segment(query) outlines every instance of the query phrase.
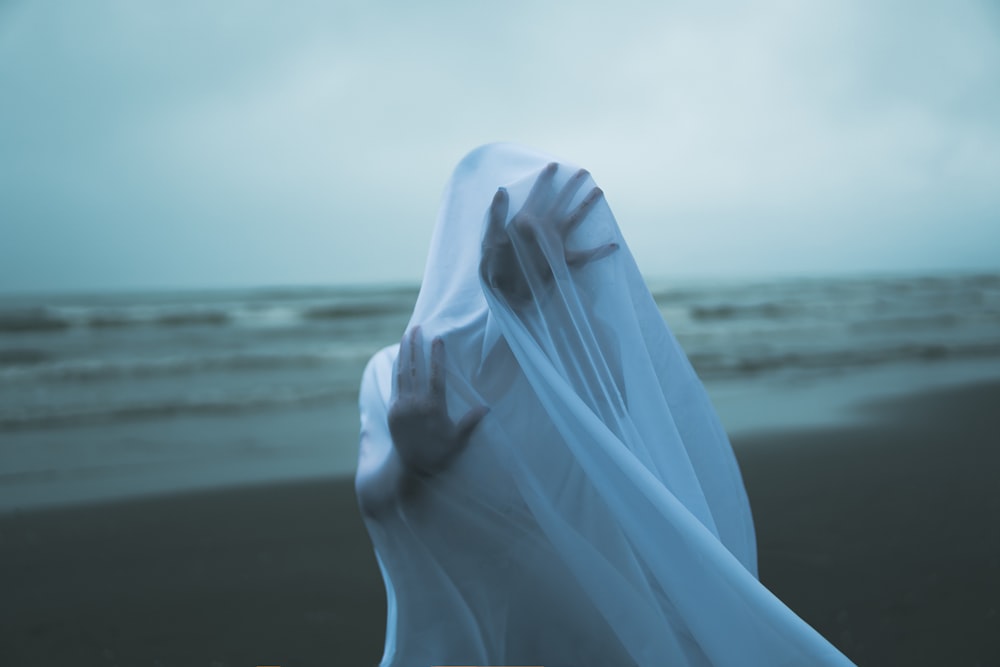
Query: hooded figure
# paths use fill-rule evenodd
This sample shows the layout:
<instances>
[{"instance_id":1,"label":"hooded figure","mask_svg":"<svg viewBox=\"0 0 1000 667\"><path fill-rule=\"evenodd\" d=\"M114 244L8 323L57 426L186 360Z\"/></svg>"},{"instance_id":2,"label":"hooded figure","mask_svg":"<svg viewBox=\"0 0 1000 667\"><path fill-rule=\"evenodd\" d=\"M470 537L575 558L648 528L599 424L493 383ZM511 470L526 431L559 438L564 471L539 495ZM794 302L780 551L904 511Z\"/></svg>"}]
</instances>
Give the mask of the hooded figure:
<instances>
[{"instance_id":1,"label":"hooded figure","mask_svg":"<svg viewBox=\"0 0 1000 667\"><path fill-rule=\"evenodd\" d=\"M851 665L847 659L758 582L754 531L748 500L733 451L703 387L653 301L602 194L586 172L516 145L496 144L477 148L459 163L446 189L417 303L402 343L376 353L365 371L360 392L361 440L355 487L386 587L388 614L383 666L480 665L542 665L546 667Z\"/></svg>"}]
</instances>

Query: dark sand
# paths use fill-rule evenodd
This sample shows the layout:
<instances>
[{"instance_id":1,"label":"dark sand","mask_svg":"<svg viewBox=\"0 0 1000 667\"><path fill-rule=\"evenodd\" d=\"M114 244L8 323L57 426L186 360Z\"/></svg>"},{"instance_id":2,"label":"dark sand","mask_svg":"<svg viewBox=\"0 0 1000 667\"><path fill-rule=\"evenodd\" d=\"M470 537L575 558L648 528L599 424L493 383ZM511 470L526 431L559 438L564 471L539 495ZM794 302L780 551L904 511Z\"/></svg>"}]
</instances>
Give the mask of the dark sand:
<instances>
[{"instance_id":1,"label":"dark sand","mask_svg":"<svg viewBox=\"0 0 1000 667\"><path fill-rule=\"evenodd\" d=\"M15 515L0 519L0 665L133 666L376 665L381 653L386 608L380 577L347 480L215 492ZM993 487L1000 474L1000 386L997 382L870 407L878 421L863 427L742 437L735 441L757 522L762 580L784 601L860 665L1000 665L1000 492Z\"/></svg>"}]
</instances>

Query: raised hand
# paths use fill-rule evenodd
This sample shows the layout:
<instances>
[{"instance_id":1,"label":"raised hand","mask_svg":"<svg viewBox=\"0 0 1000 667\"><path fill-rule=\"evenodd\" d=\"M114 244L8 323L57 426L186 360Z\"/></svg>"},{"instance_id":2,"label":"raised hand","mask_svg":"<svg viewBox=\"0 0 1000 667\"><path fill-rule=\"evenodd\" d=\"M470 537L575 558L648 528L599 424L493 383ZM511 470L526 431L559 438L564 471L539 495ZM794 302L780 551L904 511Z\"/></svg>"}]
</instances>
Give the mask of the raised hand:
<instances>
[{"instance_id":1,"label":"raised hand","mask_svg":"<svg viewBox=\"0 0 1000 667\"><path fill-rule=\"evenodd\" d=\"M520 306L532 301L532 290L525 270L535 272L542 285L548 285L553 279L552 269L542 250L543 242L560 250L568 266L578 267L609 255L619 248L617 243L610 243L591 249L578 251L565 249L565 242L570 233L582 222L600 200L604 193L597 187L592 188L580 203L571 210L570 203L590 174L582 169L575 173L561 190L557 191L553 182L558 169L558 163L549 163L540 174L521 209L514 216L509 225L505 225L509 206L508 192L503 188L498 189L490 208L487 226L483 241L480 274L485 284L505 297L512 306ZM511 236L516 236L522 241L527 257L518 257Z\"/></svg>"},{"instance_id":2,"label":"raised hand","mask_svg":"<svg viewBox=\"0 0 1000 667\"><path fill-rule=\"evenodd\" d=\"M401 342L397 359L396 384L396 397L388 411L388 425L395 449L408 471L423 475L430 475L441 471L464 449L476 427L489 410L486 406L472 408L455 424L448 415L446 400L445 359L444 341L438 336L432 341L429 365L424 354L421 329L417 325Z\"/></svg>"}]
</instances>

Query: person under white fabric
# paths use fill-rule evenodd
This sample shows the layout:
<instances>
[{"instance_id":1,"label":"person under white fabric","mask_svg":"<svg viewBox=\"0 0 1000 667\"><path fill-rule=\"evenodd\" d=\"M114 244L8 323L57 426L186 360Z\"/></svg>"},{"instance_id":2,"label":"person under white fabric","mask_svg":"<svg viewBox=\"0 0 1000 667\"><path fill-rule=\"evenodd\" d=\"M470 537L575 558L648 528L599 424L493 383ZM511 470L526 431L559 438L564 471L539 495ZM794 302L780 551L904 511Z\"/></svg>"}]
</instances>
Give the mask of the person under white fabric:
<instances>
[{"instance_id":1,"label":"person under white fabric","mask_svg":"<svg viewBox=\"0 0 1000 667\"><path fill-rule=\"evenodd\" d=\"M755 536L748 500L732 448L702 385L656 307L602 193L587 172L515 144L492 144L474 150L459 163L446 189L417 302L402 342L376 353L365 370L360 393L361 437L355 490L385 584L389 611L382 667L443 665L646 666L851 665L850 661L770 593L757 579Z\"/></svg>"}]
</instances>

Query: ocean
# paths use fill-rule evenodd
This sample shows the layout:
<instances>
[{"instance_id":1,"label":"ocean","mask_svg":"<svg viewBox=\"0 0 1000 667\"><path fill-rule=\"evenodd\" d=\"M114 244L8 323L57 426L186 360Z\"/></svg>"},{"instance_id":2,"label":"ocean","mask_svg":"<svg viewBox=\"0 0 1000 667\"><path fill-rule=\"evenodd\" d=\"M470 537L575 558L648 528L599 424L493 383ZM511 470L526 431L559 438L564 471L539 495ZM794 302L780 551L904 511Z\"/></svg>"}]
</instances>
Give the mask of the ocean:
<instances>
[{"instance_id":1,"label":"ocean","mask_svg":"<svg viewBox=\"0 0 1000 667\"><path fill-rule=\"evenodd\" d=\"M0 296L0 511L197 488L351 473L357 442L357 388L365 363L376 350L399 340L417 295L417 286L328 287ZM842 422L861 399L1000 376L1000 274L979 274L739 281L649 281L650 288L663 315L703 379L729 432Z\"/></svg>"}]
</instances>

